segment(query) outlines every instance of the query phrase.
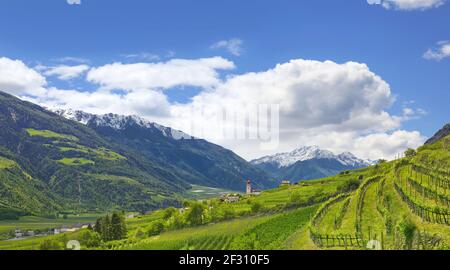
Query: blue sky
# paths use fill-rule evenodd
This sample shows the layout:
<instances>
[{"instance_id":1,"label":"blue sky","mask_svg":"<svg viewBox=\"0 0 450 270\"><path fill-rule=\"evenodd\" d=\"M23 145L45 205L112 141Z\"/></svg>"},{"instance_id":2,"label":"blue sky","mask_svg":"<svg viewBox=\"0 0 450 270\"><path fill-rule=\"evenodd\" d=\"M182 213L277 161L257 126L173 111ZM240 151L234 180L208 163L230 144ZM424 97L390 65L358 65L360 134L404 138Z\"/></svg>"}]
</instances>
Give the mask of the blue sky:
<instances>
[{"instance_id":1,"label":"blue sky","mask_svg":"<svg viewBox=\"0 0 450 270\"><path fill-rule=\"evenodd\" d=\"M426 59L423 54L430 50L439 50L450 37L450 2L430 0L430 7L395 7L395 0L391 0L391 8L368 4L366 0L348 0L336 1L324 0L298 1L276 0L241 1L181 0L129 1L82 0L81 4L69 4L64 0L33 1L25 0L0 1L0 57L20 60L28 67L43 74L52 67L63 65L85 65L89 68L98 67L116 62L126 63L162 63L175 59L194 59L218 57L233 63L235 68L213 68L224 81L229 74L246 74L250 72L263 72L294 59L307 59L322 62L328 59L340 65L350 61L366 64L371 71L389 84L392 98L397 99L392 105L382 109L393 116L405 116L405 106L413 111L408 120L403 120L394 128L381 131L391 135L395 130L418 131L422 137L430 136L449 120L450 80L450 58L443 53L440 58ZM85 75L63 80L51 75L44 76L46 81L44 88L72 89L94 92L106 84L100 79L86 80ZM212 85L181 83L163 91L168 103L189 103L191 98ZM230 143L229 147L246 156L256 156L260 153L249 154L249 150L240 150ZM234 51L227 47L233 39L238 42ZM78 58L79 61L62 61L67 57ZM16 93L19 96L29 96L29 93ZM367 136L367 132L361 131L358 136ZM346 150L340 146L335 150ZM46 103L42 97L39 102Z\"/></svg>"}]
</instances>

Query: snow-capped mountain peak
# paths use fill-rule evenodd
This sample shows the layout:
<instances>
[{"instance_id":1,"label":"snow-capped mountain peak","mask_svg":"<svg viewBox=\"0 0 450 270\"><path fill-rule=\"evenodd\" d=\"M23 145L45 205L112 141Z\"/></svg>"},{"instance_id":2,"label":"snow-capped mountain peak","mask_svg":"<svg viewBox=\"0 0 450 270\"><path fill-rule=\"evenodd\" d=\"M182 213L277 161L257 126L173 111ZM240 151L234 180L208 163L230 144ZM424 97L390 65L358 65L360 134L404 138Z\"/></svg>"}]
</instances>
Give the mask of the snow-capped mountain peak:
<instances>
[{"instance_id":1,"label":"snow-capped mountain peak","mask_svg":"<svg viewBox=\"0 0 450 270\"><path fill-rule=\"evenodd\" d=\"M95 116L92 114L90 114L82 111L69 109L48 109L51 111L67 119L82 123L82 124L87 125L87 123Z\"/></svg>"},{"instance_id":2,"label":"snow-capped mountain peak","mask_svg":"<svg viewBox=\"0 0 450 270\"><path fill-rule=\"evenodd\" d=\"M296 149L290 152L280 153L263 157L250 162L256 165L266 163L270 163L275 165L279 168L287 167L297 162L315 159L332 159L336 160L342 164L347 166L351 166L358 167L369 166L373 162L364 160L358 158L350 152L346 152L336 155L332 152L327 150L324 150L317 146L304 146Z\"/></svg>"},{"instance_id":3,"label":"snow-capped mountain peak","mask_svg":"<svg viewBox=\"0 0 450 270\"><path fill-rule=\"evenodd\" d=\"M141 117L134 115L125 116L111 113L107 114L99 115L87 113L79 110L65 109L51 109L49 110L67 119L75 121L81 123L85 125L93 125L101 127L108 127L112 128L116 130L123 130L130 126L135 125L145 128L158 130L161 134L165 136L176 140L185 139L193 139L195 138L181 131L166 127L153 122L147 120Z\"/></svg>"}]
</instances>

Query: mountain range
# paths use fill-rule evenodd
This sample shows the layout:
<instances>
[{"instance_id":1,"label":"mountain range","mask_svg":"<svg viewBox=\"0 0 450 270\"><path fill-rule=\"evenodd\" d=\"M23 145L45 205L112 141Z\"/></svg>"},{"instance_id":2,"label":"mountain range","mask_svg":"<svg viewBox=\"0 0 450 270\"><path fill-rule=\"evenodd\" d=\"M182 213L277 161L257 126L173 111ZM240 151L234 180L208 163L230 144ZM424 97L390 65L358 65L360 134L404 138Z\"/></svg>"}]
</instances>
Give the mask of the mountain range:
<instances>
[{"instance_id":1,"label":"mountain range","mask_svg":"<svg viewBox=\"0 0 450 270\"><path fill-rule=\"evenodd\" d=\"M337 155L330 151L321 149L317 146L304 146L290 152L280 153L256 159L251 161L252 164L259 167L264 170L276 179L283 179L290 180L294 182L305 180L321 178L336 174L342 171L363 168L374 164L375 162L358 158L350 152L345 152Z\"/></svg>"},{"instance_id":2,"label":"mountain range","mask_svg":"<svg viewBox=\"0 0 450 270\"><path fill-rule=\"evenodd\" d=\"M252 165L229 150L202 139L198 139L183 132L151 122L138 116L125 116L114 114L96 115L74 110L63 110L59 109L54 112L68 119L77 121L94 130L103 137L141 153L149 159L161 165L170 165L176 168L173 172L188 183L237 190L244 190L245 186L243 184L245 179L252 179L256 188L264 188L273 187L275 184L265 172Z\"/></svg>"},{"instance_id":3,"label":"mountain range","mask_svg":"<svg viewBox=\"0 0 450 270\"><path fill-rule=\"evenodd\" d=\"M107 115L99 116L78 112L61 111L54 113L34 104L19 99L6 93L0 92L0 173L0 209L11 209L28 213L53 213L67 209L98 210L117 208L144 212L153 209L168 205L179 204L183 194L194 184L238 190L245 189L245 179L252 179L256 188L270 188L276 185L265 172L257 168L227 149L200 139L195 139L184 133L132 116Z\"/></svg>"}]
</instances>

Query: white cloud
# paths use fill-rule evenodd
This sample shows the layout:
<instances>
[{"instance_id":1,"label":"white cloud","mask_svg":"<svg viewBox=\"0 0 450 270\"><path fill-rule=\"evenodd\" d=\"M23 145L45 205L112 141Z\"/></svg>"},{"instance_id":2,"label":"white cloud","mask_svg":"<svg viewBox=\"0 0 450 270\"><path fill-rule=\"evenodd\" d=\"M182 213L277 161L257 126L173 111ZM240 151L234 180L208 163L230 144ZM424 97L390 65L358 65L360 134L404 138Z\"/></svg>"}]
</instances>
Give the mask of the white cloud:
<instances>
[{"instance_id":1,"label":"white cloud","mask_svg":"<svg viewBox=\"0 0 450 270\"><path fill-rule=\"evenodd\" d=\"M447 1L445 0L367 0L367 3L373 5L380 5L387 9L393 9L391 8L402 10L424 10L441 6L442 5Z\"/></svg>"},{"instance_id":2,"label":"white cloud","mask_svg":"<svg viewBox=\"0 0 450 270\"><path fill-rule=\"evenodd\" d=\"M91 69L88 73L87 77L88 81L98 84L107 89L121 89L129 91L135 89L168 88L185 85L208 88L219 84L221 80L219 75L218 70L228 70L234 68L234 63L218 56L212 58L205 58L193 60L179 59L173 59L166 62L156 63L139 63L131 64L115 63Z\"/></svg>"},{"instance_id":3,"label":"white cloud","mask_svg":"<svg viewBox=\"0 0 450 270\"><path fill-rule=\"evenodd\" d=\"M167 58L173 58L176 54L176 52L171 50L167 52L165 56Z\"/></svg>"},{"instance_id":4,"label":"white cloud","mask_svg":"<svg viewBox=\"0 0 450 270\"><path fill-rule=\"evenodd\" d=\"M401 126L401 122L405 120L402 116L390 115L386 110L393 104L394 100L388 84L378 76L369 70L365 64L351 62L340 64L329 61L324 62L301 60L293 60L287 63L279 64L275 68L263 72L242 74L232 77L212 90L200 94L193 98L193 103L172 105L173 120L170 124L177 128L186 129L185 123L193 120L204 124L206 129L201 130L202 134L192 134L196 136L204 136L208 139L232 149L247 158L254 158L274 152L259 151L259 142L249 140L245 141L220 139L215 138L217 128L208 118L190 119L182 119L186 116L191 117L189 111L200 109L207 110L221 104L231 104L236 107L241 108L251 104L280 104L280 146L276 152L288 151L303 145L318 145L334 151L351 151L357 153L362 157L375 158L370 148L359 148L358 141L370 134L388 134ZM402 141L403 145L417 144L418 140L408 143L411 137L403 136L395 140L387 140L381 154L377 152L378 158L383 157L388 158L392 157L392 153L386 150L392 142Z\"/></svg>"},{"instance_id":5,"label":"white cloud","mask_svg":"<svg viewBox=\"0 0 450 270\"><path fill-rule=\"evenodd\" d=\"M106 91L84 92L76 90L65 90L54 88L49 88L45 93L37 97L30 97L24 96L23 98L29 101L43 105L52 108L73 108L82 110L88 112L98 114L115 113L127 115L132 115L136 114L145 117L166 117L169 113L169 103L165 95L158 91L145 89L137 90L124 94L117 93Z\"/></svg>"},{"instance_id":6,"label":"white cloud","mask_svg":"<svg viewBox=\"0 0 450 270\"><path fill-rule=\"evenodd\" d=\"M81 0L67 0L67 3L71 5L80 5L81 4Z\"/></svg>"},{"instance_id":7,"label":"white cloud","mask_svg":"<svg viewBox=\"0 0 450 270\"><path fill-rule=\"evenodd\" d=\"M392 159L398 154L403 152L406 148L416 148L424 143L426 138L416 131L410 132L402 130L398 130L392 133L377 133L357 138L355 142L355 148L354 152L372 159L378 159L381 157Z\"/></svg>"},{"instance_id":8,"label":"white cloud","mask_svg":"<svg viewBox=\"0 0 450 270\"><path fill-rule=\"evenodd\" d=\"M91 68L87 65L79 65L75 66L59 65L60 66L49 67L43 66L39 66L35 67L35 69L41 72L46 76L56 76L58 79L63 80L70 80L78 77L90 69Z\"/></svg>"},{"instance_id":9,"label":"white cloud","mask_svg":"<svg viewBox=\"0 0 450 270\"><path fill-rule=\"evenodd\" d=\"M144 52L142 53L130 54L126 54L122 55L123 57L128 58L135 59L139 59L147 61L156 61L160 60L160 56L156 54Z\"/></svg>"},{"instance_id":10,"label":"white cloud","mask_svg":"<svg viewBox=\"0 0 450 270\"><path fill-rule=\"evenodd\" d=\"M427 50L424 54L423 57L428 60L433 60L440 61L444 59L445 58L450 57L450 43L447 41L442 41L437 43L438 47L436 48Z\"/></svg>"},{"instance_id":11,"label":"white cloud","mask_svg":"<svg viewBox=\"0 0 450 270\"><path fill-rule=\"evenodd\" d=\"M72 63L86 64L90 62L90 60L85 58L77 57L67 56L65 57L54 59L55 61L65 63L67 62Z\"/></svg>"},{"instance_id":12,"label":"white cloud","mask_svg":"<svg viewBox=\"0 0 450 270\"><path fill-rule=\"evenodd\" d=\"M236 56L240 56L243 52L244 51L242 47L243 43L244 42L240 39L235 38L227 40L222 40L216 43L211 46L211 49L225 49L230 53Z\"/></svg>"},{"instance_id":13,"label":"white cloud","mask_svg":"<svg viewBox=\"0 0 450 270\"><path fill-rule=\"evenodd\" d=\"M45 91L44 87L46 84L46 79L36 71L26 66L22 61L9 59L10 58L0 57L0 91L4 91L16 95L20 95L26 93L35 95L37 94L41 94Z\"/></svg>"},{"instance_id":14,"label":"white cloud","mask_svg":"<svg viewBox=\"0 0 450 270\"><path fill-rule=\"evenodd\" d=\"M406 131L401 129L402 122L422 114L422 110L412 108L412 103L404 103L402 115L396 116L387 112L395 100L387 83L364 64L351 62L341 64L330 61L295 60L277 65L273 68L265 71L248 73L221 78L217 70L234 68L234 64L226 59L216 57L204 59L190 60L177 59L162 63L150 64L146 63L128 64L116 63L95 68L89 72L88 80L101 85L98 90L91 92L45 88L46 82L44 77L18 60L14 61L6 58L0 58L0 86L3 90L45 106L79 109L94 113L103 113L138 114L151 120L183 130L231 149L248 159L276 152L289 151L297 147L307 145L317 145L336 152L350 151L366 159L390 158L409 147L416 147L423 143L424 139L418 131ZM244 108L250 104L278 104L280 108L279 130L280 144L278 148L269 151L260 149L260 141L249 139L227 139L215 137L220 126L208 115L192 115L191 112L201 110L206 111L229 104L234 108ZM191 102L184 104L170 103L163 90L178 85L196 86L204 89ZM191 123L199 123L204 127L199 134L188 129Z\"/></svg>"}]
</instances>

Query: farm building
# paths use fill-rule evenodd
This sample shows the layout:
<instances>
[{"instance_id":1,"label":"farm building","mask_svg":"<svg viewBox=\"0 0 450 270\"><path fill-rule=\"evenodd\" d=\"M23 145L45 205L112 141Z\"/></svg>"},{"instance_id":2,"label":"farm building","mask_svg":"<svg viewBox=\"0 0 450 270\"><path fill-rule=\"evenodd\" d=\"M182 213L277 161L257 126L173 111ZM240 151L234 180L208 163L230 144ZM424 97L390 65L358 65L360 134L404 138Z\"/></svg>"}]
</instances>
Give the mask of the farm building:
<instances>
[{"instance_id":1,"label":"farm building","mask_svg":"<svg viewBox=\"0 0 450 270\"><path fill-rule=\"evenodd\" d=\"M225 194L227 195L223 195L221 196L221 200L222 202L231 203L238 202L240 200L240 196L237 194Z\"/></svg>"},{"instance_id":2,"label":"farm building","mask_svg":"<svg viewBox=\"0 0 450 270\"><path fill-rule=\"evenodd\" d=\"M290 186L291 184L292 183L288 180L283 180L280 185L280 187L286 186Z\"/></svg>"}]
</instances>

